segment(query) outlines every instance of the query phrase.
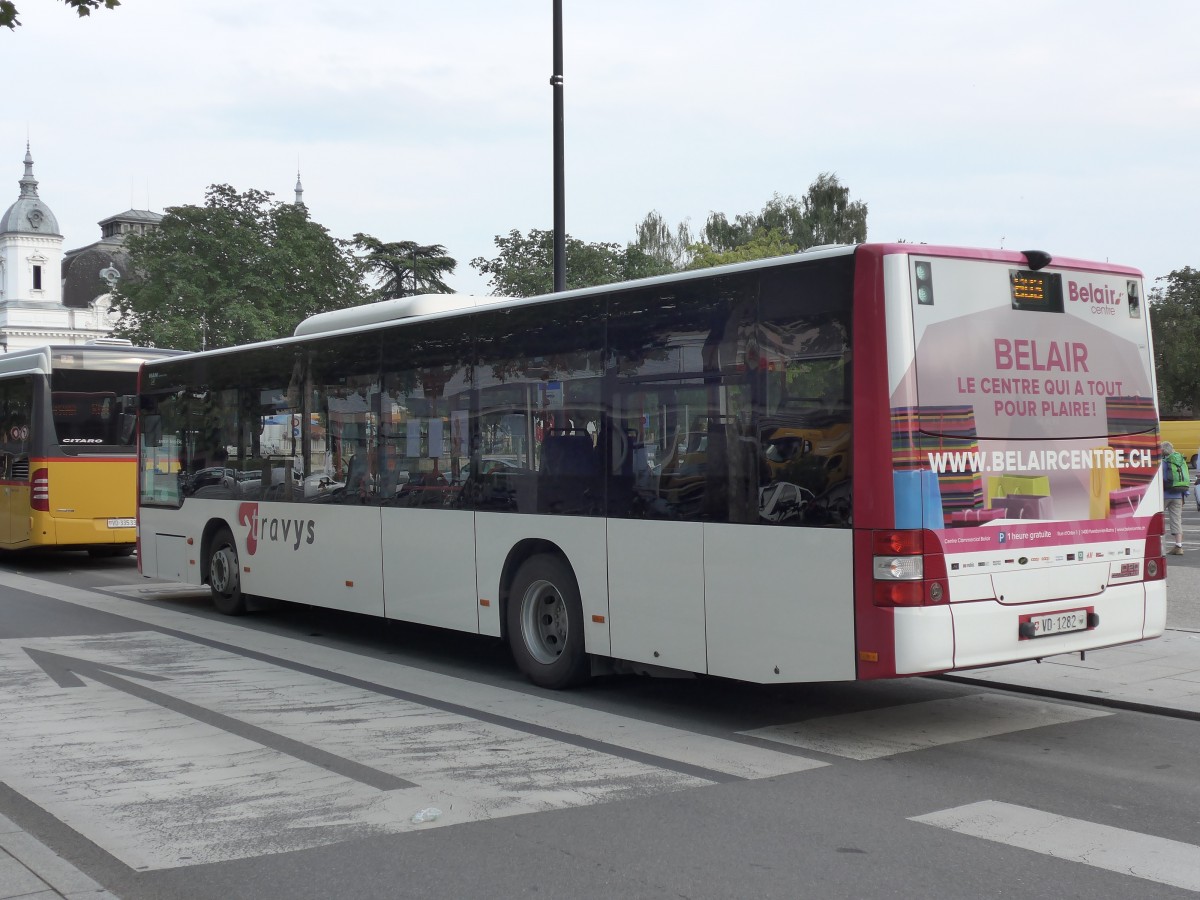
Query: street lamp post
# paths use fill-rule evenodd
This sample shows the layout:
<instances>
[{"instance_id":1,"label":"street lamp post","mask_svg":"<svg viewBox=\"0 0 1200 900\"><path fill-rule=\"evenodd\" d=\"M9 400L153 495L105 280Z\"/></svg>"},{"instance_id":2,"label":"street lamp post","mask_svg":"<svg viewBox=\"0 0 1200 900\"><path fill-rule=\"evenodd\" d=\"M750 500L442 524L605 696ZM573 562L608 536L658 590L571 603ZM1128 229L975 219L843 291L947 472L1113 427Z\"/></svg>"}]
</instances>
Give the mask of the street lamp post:
<instances>
[{"instance_id":1,"label":"street lamp post","mask_svg":"<svg viewBox=\"0 0 1200 900\"><path fill-rule=\"evenodd\" d=\"M565 258L564 138L563 62L562 27L562 0L553 0L553 73L550 80L553 93L554 163L554 288L556 292L565 290L566 263Z\"/></svg>"}]
</instances>

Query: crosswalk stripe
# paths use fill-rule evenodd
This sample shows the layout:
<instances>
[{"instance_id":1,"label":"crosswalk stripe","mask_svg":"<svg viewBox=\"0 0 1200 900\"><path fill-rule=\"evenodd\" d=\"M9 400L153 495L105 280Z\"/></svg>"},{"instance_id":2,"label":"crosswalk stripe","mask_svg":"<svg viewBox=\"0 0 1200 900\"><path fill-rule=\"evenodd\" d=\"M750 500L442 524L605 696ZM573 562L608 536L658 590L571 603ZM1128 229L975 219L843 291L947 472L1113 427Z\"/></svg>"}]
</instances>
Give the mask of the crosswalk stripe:
<instances>
[{"instance_id":1,"label":"crosswalk stripe","mask_svg":"<svg viewBox=\"0 0 1200 900\"><path fill-rule=\"evenodd\" d=\"M1079 863L1191 891L1200 891L1200 847L1177 841L1063 816L993 800L987 800L911 818L913 821Z\"/></svg>"},{"instance_id":2,"label":"crosswalk stripe","mask_svg":"<svg viewBox=\"0 0 1200 900\"><path fill-rule=\"evenodd\" d=\"M248 630L229 621L200 619L172 610L169 606L132 603L104 593L61 585L7 572L0 572L0 584L116 615L164 629L178 630L181 637L192 636L222 643L229 650L241 649L263 657L268 656L403 691L415 699L423 698L570 734L586 739L745 779L770 778L826 766L825 762L798 755L587 708L571 703L454 677L396 663L381 667L378 661L280 635ZM162 588L164 598L189 586L146 582L103 589L153 600L148 588Z\"/></svg>"},{"instance_id":3,"label":"crosswalk stripe","mask_svg":"<svg viewBox=\"0 0 1200 900\"><path fill-rule=\"evenodd\" d=\"M741 733L745 735L856 760L869 760L922 749L1018 731L1112 715L1111 712L1007 695L979 693L967 696L908 704L766 727Z\"/></svg>"}]
</instances>

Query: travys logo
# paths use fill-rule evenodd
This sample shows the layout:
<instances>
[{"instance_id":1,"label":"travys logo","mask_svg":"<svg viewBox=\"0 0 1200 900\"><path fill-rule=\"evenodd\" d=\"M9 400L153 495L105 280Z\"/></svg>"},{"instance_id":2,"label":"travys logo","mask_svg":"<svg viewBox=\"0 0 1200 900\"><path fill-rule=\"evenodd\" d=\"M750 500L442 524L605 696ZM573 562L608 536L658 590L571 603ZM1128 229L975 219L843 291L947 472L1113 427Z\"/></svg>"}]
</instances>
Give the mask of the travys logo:
<instances>
[{"instance_id":1,"label":"travys logo","mask_svg":"<svg viewBox=\"0 0 1200 900\"><path fill-rule=\"evenodd\" d=\"M249 502L240 504L238 512L238 524L247 527L246 545L247 555L252 556L256 554L259 541L289 545L293 551L298 550L302 543L312 545L315 540L315 521L311 519L279 517L259 517L259 503Z\"/></svg>"}]
</instances>

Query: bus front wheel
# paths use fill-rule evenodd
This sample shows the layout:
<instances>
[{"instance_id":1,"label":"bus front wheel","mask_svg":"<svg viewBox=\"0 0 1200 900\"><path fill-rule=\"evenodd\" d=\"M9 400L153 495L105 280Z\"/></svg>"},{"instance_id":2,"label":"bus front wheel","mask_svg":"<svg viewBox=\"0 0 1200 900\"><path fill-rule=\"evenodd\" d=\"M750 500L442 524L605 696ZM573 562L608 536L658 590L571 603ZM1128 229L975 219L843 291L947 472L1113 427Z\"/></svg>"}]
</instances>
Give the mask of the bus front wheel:
<instances>
[{"instance_id":1,"label":"bus front wheel","mask_svg":"<svg viewBox=\"0 0 1200 900\"><path fill-rule=\"evenodd\" d=\"M218 611L226 615L236 616L245 614L247 610L246 596L242 592L240 582L240 564L236 545L232 533L225 527L214 533L210 551L208 568L209 582L213 604Z\"/></svg>"},{"instance_id":2,"label":"bus front wheel","mask_svg":"<svg viewBox=\"0 0 1200 900\"><path fill-rule=\"evenodd\" d=\"M589 662L585 650L582 607L579 589L571 568L559 557L543 554L532 557L521 565L514 580L506 611L508 639L517 667L536 685L552 689L561 689L583 682L589 674Z\"/></svg>"}]
</instances>

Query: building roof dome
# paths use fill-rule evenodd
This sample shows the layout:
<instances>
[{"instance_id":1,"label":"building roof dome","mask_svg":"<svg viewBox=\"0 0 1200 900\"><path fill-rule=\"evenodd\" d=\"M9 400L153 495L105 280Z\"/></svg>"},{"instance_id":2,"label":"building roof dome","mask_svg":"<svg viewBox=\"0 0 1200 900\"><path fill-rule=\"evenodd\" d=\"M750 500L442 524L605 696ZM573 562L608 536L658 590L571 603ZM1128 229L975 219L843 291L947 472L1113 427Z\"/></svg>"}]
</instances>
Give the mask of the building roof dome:
<instances>
[{"instance_id":1,"label":"building roof dome","mask_svg":"<svg viewBox=\"0 0 1200 900\"><path fill-rule=\"evenodd\" d=\"M0 234L13 233L23 233L61 237L57 220L53 213L39 197L37 191L38 183L33 174L33 161L28 144L24 160L24 176L19 180L20 194L18 198L0 218Z\"/></svg>"}]
</instances>

